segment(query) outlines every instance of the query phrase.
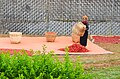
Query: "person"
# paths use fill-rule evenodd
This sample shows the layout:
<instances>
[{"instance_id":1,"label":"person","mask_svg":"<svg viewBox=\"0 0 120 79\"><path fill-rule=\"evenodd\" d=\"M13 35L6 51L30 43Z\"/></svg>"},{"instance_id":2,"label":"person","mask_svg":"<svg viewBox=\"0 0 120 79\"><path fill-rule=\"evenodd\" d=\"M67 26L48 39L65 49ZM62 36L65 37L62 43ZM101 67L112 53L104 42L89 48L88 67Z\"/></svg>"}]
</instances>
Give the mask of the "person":
<instances>
[{"instance_id":1,"label":"person","mask_svg":"<svg viewBox=\"0 0 120 79\"><path fill-rule=\"evenodd\" d=\"M80 44L86 47L87 45L88 32L89 27L88 24L88 16L84 15L86 16L82 16L82 22L86 27L86 29L84 35L80 37Z\"/></svg>"}]
</instances>

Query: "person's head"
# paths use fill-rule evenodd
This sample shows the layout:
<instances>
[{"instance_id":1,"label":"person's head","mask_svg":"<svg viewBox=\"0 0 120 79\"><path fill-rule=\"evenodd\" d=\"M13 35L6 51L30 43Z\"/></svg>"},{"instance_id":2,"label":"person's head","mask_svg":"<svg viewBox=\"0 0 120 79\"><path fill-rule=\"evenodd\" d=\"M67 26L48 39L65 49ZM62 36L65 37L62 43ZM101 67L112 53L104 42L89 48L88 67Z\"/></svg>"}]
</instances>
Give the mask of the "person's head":
<instances>
[{"instance_id":1,"label":"person's head","mask_svg":"<svg viewBox=\"0 0 120 79\"><path fill-rule=\"evenodd\" d=\"M82 21L88 21L88 16L84 15L83 17L82 15Z\"/></svg>"}]
</instances>

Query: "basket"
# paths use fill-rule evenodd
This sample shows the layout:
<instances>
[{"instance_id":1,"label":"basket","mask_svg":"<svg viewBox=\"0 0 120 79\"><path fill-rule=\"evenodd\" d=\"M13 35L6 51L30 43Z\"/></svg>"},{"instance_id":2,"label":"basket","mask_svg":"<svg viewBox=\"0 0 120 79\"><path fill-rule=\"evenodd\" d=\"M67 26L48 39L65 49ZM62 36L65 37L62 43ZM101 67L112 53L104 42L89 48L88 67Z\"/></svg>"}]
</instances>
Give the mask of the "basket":
<instances>
[{"instance_id":1,"label":"basket","mask_svg":"<svg viewBox=\"0 0 120 79\"><path fill-rule=\"evenodd\" d=\"M85 32L86 26L81 22L79 22L75 24L72 29L72 33L73 33L79 36L83 36Z\"/></svg>"},{"instance_id":2,"label":"basket","mask_svg":"<svg viewBox=\"0 0 120 79\"><path fill-rule=\"evenodd\" d=\"M82 36L84 35L85 31L84 29L81 29L79 33L79 36L83 37Z\"/></svg>"},{"instance_id":3,"label":"basket","mask_svg":"<svg viewBox=\"0 0 120 79\"><path fill-rule=\"evenodd\" d=\"M77 35L73 33L71 34L72 38L72 41L75 43L79 43L80 41L80 36Z\"/></svg>"},{"instance_id":4,"label":"basket","mask_svg":"<svg viewBox=\"0 0 120 79\"><path fill-rule=\"evenodd\" d=\"M9 34L10 40L12 44L17 44L21 42L22 32L9 32Z\"/></svg>"},{"instance_id":5,"label":"basket","mask_svg":"<svg viewBox=\"0 0 120 79\"><path fill-rule=\"evenodd\" d=\"M47 32L45 33L46 41L49 42L54 42L56 38L56 34L57 36L56 32Z\"/></svg>"}]
</instances>

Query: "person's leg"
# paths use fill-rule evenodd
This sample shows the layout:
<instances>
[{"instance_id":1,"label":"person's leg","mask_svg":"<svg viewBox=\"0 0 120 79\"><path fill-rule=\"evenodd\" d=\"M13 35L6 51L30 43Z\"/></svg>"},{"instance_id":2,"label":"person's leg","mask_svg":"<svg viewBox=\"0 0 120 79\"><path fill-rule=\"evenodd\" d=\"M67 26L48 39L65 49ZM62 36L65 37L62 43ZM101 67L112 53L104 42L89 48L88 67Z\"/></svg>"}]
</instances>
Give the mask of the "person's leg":
<instances>
[{"instance_id":1,"label":"person's leg","mask_svg":"<svg viewBox=\"0 0 120 79\"><path fill-rule=\"evenodd\" d=\"M84 37L80 37L80 44L84 46L87 46L87 44L88 32L84 32L86 33L82 36Z\"/></svg>"},{"instance_id":2,"label":"person's leg","mask_svg":"<svg viewBox=\"0 0 120 79\"><path fill-rule=\"evenodd\" d=\"M80 37L80 44L84 46L85 46L85 37L83 36L84 37Z\"/></svg>"}]
</instances>

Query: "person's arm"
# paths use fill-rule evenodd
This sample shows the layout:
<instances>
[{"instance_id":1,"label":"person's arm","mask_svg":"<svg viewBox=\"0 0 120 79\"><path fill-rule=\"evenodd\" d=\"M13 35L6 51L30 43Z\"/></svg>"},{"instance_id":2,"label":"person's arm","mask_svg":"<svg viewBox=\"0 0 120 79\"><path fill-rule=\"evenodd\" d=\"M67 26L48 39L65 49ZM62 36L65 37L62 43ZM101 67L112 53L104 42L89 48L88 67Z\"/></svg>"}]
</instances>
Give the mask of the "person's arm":
<instances>
[{"instance_id":1,"label":"person's arm","mask_svg":"<svg viewBox=\"0 0 120 79\"><path fill-rule=\"evenodd\" d=\"M87 22L86 26L86 30L89 30L89 24Z\"/></svg>"}]
</instances>

